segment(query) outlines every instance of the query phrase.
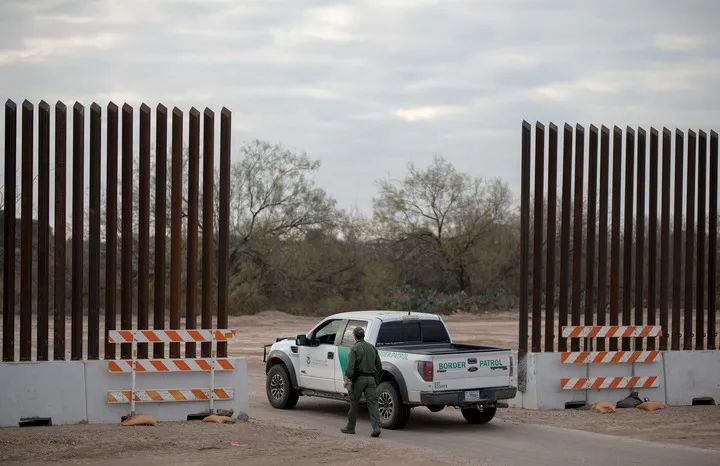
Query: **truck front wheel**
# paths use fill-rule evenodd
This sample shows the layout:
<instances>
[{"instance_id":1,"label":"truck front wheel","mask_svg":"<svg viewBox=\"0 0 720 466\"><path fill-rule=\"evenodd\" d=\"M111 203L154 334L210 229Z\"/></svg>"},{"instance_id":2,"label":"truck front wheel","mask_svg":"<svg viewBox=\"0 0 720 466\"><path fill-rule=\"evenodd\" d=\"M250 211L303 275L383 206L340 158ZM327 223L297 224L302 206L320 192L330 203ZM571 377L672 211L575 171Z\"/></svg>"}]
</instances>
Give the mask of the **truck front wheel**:
<instances>
[{"instance_id":1,"label":"truck front wheel","mask_svg":"<svg viewBox=\"0 0 720 466\"><path fill-rule=\"evenodd\" d=\"M386 381L379 384L377 388L378 407L381 427L389 429L402 429L408 422L410 415L410 406L403 404L402 399L395 384L389 381Z\"/></svg>"},{"instance_id":2,"label":"truck front wheel","mask_svg":"<svg viewBox=\"0 0 720 466\"><path fill-rule=\"evenodd\" d=\"M291 409L297 404L299 397L299 391L293 388L287 368L282 364L276 364L269 369L266 378L266 393L268 400L273 407L280 409Z\"/></svg>"},{"instance_id":3,"label":"truck front wheel","mask_svg":"<svg viewBox=\"0 0 720 466\"><path fill-rule=\"evenodd\" d=\"M485 406L481 412L479 409L473 408L465 408L461 409L462 414L468 423L473 424L483 424L488 422L493 419L496 412L496 407L492 406Z\"/></svg>"}]
</instances>

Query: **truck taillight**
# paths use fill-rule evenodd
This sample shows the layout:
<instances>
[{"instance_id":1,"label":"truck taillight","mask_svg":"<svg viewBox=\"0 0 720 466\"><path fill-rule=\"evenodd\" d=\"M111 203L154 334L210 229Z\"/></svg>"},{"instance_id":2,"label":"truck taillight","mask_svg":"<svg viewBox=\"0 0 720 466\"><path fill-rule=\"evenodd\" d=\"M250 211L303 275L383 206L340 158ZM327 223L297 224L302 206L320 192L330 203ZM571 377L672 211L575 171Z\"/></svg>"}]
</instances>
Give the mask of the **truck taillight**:
<instances>
[{"instance_id":1,"label":"truck taillight","mask_svg":"<svg viewBox=\"0 0 720 466\"><path fill-rule=\"evenodd\" d=\"M509 376L511 377L513 376L514 368L513 356L511 355L509 359Z\"/></svg>"},{"instance_id":2,"label":"truck taillight","mask_svg":"<svg viewBox=\"0 0 720 466\"><path fill-rule=\"evenodd\" d=\"M419 361L417 367L419 373L424 381L429 382L433 381L433 363L430 361Z\"/></svg>"}]
</instances>

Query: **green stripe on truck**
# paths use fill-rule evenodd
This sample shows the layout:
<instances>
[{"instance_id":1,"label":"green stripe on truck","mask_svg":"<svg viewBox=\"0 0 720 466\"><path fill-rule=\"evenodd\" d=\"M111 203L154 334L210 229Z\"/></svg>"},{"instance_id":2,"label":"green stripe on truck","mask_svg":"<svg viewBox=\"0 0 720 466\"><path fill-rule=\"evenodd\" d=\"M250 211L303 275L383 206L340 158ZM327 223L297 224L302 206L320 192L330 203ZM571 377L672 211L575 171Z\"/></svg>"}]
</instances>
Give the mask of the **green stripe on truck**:
<instances>
[{"instance_id":1,"label":"green stripe on truck","mask_svg":"<svg viewBox=\"0 0 720 466\"><path fill-rule=\"evenodd\" d=\"M342 346L338 346L338 358L342 374L342 377L344 377L347 367L348 360L351 347Z\"/></svg>"}]
</instances>

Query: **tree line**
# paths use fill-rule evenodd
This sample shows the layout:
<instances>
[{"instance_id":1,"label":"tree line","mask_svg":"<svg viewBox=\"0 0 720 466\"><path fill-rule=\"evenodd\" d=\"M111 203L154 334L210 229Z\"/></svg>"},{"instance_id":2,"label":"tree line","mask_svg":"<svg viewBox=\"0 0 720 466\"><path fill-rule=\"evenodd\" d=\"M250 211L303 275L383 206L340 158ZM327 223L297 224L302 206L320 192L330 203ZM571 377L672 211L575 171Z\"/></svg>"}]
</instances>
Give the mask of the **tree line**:
<instances>
[{"instance_id":1,"label":"tree line","mask_svg":"<svg viewBox=\"0 0 720 466\"><path fill-rule=\"evenodd\" d=\"M263 309L276 309L304 313L325 312L338 309L364 309L383 308L437 312L474 311L516 306L519 259L519 222L509 186L503 180L475 178L460 172L445 159L436 156L428 167L409 166L403 179L379 179L371 215L339 209L331 196L316 185L315 176L320 165L305 154L261 141L253 141L241 146L241 160L234 165L232 175L229 310L243 313Z\"/></svg>"},{"instance_id":2,"label":"tree line","mask_svg":"<svg viewBox=\"0 0 720 466\"><path fill-rule=\"evenodd\" d=\"M410 164L403 178L378 180L371 213L341 210L331 195L317 185L316 176L321 164L304 153L264 141L254 140L243 144L231 168L230 218L219 220L216 197L215 219L211 230L206 229L199 217L199 235L209 230L215 235L219 221L227 221L230 229L229 254L229 313L244 314L270 309L299 313L321 314L344 309L371 309L375 308L440 312L464 311L475 312L516 307L518 299L519 265L519 215L511 191L504 180L473 177L459 171L444 158L436 156L428 166L420 167ZM151 213L155 204L154 175L151 179ZM187 215L187 187L184 183L184 211ZM100 266L104 268L105 245L103 240ZM135 234L137 230L137 207L134 211ZM137 271L137 249L136 245L133 249ZM170 206L170 183L168 179L168 200ZM133 201L138 201L137 185ZM151 224L151 237L156 232Z\"/></svg>"}]
</instances>

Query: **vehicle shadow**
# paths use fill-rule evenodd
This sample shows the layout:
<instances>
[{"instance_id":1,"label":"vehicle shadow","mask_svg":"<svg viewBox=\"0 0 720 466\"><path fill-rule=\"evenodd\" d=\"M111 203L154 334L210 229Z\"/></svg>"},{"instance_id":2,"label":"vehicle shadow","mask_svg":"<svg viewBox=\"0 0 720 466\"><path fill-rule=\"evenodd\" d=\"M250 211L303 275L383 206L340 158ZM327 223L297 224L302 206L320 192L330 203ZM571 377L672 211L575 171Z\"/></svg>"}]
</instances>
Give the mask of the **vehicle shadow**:
<instances>
[{"instance_id":1,"label":"vehicle shadow","mask_svg":"<svg viewBox=\"0 0 720 466\"><path fill-rule=\"evenodd\" d=\"M466 422L459 410L450 407L434 414L424 407L414 407L408 423L402 431L422 432L426 431L439 432L466 432L470 431L485 432L500 432L510 427L500 420L495 420L485 424L472 425ZM292 411L303 411L304 415L322 417L329 423L336 423L341 424L347 416L349 404L339 401L313 398L302 399ZM362 405L358 418L358 422L369 422L368 413L366 407Z\"/></svg>"}]
</instances>

